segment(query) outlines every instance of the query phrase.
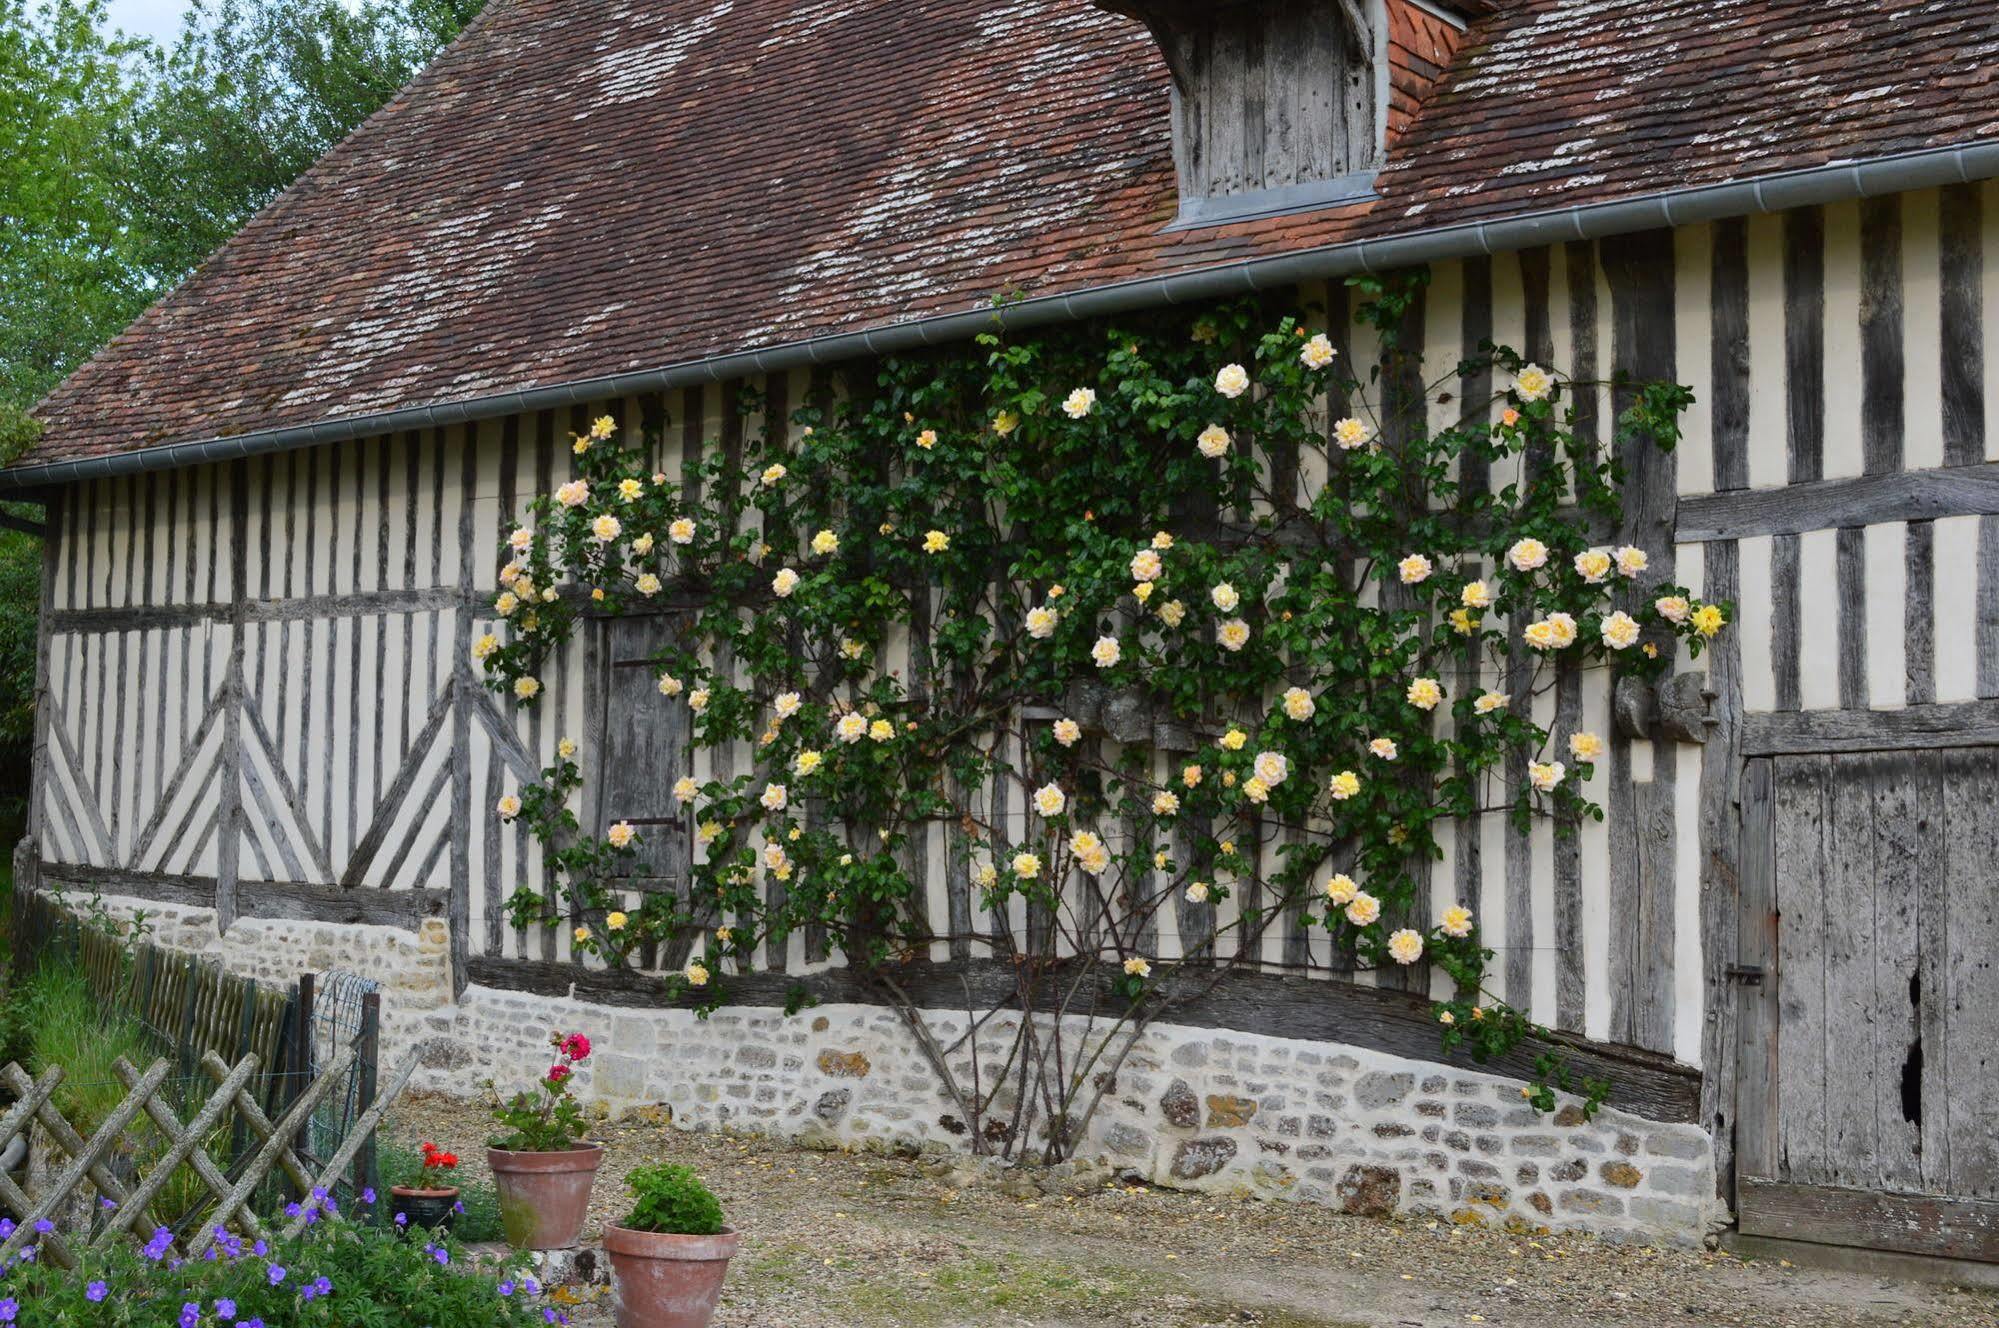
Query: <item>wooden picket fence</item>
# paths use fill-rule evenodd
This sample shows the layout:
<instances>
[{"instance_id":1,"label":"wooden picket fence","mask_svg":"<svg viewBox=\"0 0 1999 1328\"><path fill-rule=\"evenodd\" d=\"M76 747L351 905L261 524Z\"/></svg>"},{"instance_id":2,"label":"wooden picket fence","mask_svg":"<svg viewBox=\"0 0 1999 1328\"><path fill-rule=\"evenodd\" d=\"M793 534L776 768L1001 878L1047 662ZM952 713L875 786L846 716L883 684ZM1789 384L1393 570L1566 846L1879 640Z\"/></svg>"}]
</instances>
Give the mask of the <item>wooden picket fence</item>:
<instances>
[{"instance_id":1,"label":"wooden picket fence","mask_svg":"<svg viewBox=\"0 0 1999 1328\"><path fill-rule=\"evenodd\" d=\"M0 1203L20 1216L17 1227L0 1245L0 1266L6 1266L25 1245L39 1241L41 1255L70 1270L78 1265L72 1238L99 1248L121 1238L147 1241L160 1226L152 1216L152 1203L180 1168L190 1168L213 1201L183 1240L182 1257L199 1257L226 1228L255 1240L269 1233L249 1202L274 1169L281 1169L300 1195L328 1192L364 1157L384 1113L406 1085L417 1064L413 1053L378 1087L373 1099L315 1174L293 1146L313 1112L329 1094L344 1085L358 1053L353 1045L343 1047L274 1122L250 1092L260 1064L254 1053L229 1065L212 1051L202 1054L200 1068L216 1086L189 1120L182 1121L167 1091L174 1063L161 1056L142 1074L121 1057L114 1069L129 1091L86 1141L50 1101L65 1076L58 1066L32 1080L16 1063L0 1068L0 1081L18 1097L0 1119L0 1152L34 1124L69 1159L36 1195L25 1192L10 1175L0 1171ZM111 1164L113 1151L142 1112L166 1142L168 1148L129 1187ZM258 1137L253 1150L226 1171L209 1155L210 1138L233 1128L233 1116ZM92 1206L101 1216L87 1232L36 1229L73 1208L73 1196L87 1189L109 1204ZM294 1237L309 1220L303 1210L280 1231Z\"/></svg>"}]
</instances>

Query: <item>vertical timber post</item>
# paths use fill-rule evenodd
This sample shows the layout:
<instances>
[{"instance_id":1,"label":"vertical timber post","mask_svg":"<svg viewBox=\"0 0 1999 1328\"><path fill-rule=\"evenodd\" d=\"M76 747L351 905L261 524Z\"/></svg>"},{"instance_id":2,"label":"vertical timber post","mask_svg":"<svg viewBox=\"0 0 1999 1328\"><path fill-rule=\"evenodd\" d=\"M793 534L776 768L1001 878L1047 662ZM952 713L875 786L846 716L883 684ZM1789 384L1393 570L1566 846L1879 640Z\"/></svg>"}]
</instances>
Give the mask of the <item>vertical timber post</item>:
<instances>
[{"instance_id":1,"label":"vertical timber post","mask_svg":"<svg viewBox=\"0 0 1999 1328\"><path fill-rule=\"evenodd\" d=\"M313 1063L315 976L308 971L298 978L296 1009L297 1020L294 1031L288 1089L285 1098L287 1108L305 1092L311 1080ZM295 1149L301 1157L310 1157L310 1133L309 1120L301 1124L294 1142Z\"/></svg>"},{"instance_id":2,"label":"vertical timber post","mask_svg":"<svg viewBox=\"0 0 1999 1328\"><path fill-rule=\"evenodd\" d=\"M242 824L241 774L242 752L242 714L246 701L243 678L248 601L248 461L239 459L230 467L231 501L231 644L223 698L223 741L220 757L220 803L218 809L217 871L215 893L217 934L225 934L237 918Z\"/></svg>"},{"instance_id":3,"label":"vertical timber post","mask_svg":"<svg viewBox=\"0 0 1999 1328\"><path fill-rule=\"evenodd\" d=\"M379 991L370 991L362 997L358 1058L358 1090L355 1112L356 1120L366 1115L376 1099L379 1059L381 998ZM363 1141L354 1159L352 1183L357 1195L373 1191L379 1197L380 1181L375 1137L372 1130ZM361 1220L376 1221L377 1204L368 1208Z\"/></svg>"}]
</instances>

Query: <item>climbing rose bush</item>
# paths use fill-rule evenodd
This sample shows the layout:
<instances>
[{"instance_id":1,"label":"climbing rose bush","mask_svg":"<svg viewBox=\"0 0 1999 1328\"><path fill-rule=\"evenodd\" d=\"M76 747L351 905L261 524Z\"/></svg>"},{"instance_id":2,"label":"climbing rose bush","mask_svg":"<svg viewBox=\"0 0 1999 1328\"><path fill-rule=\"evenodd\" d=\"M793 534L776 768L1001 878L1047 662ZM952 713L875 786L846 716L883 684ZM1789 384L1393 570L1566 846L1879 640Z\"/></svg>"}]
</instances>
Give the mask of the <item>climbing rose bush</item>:
<instances>
[{"instance_id":1,"label":"climbing rose bush","mask_svg":"<svg viewBox=\"0 0 1999 1328\"><path fill-rule=\"evenodd\" d=\"M1420 276L1357 286L1380 356L1355 365L1310 311L1274 320L1247 304L1016 339L995 332L960 350L883 361L734 450L711 444L689 475L654 471L657 439L603 418L574 439L575 478L532 502L506 537L495 632L475 648L494 690L534 705L544 664L585 618L680 605L685 624L655 659L660 722L687 722L696 748L742 750L729 779L660 770L693 830L690 889L627 904L616 883L639 838L627 824L587 834L569 808L583 776L572 746L497 812L522 817L551 853L560 888L514 895L516 926L573 921L576 949L621 967L651 946L674 958L671 986L707 1009L727 998L727 975L803 928L825 938L895 1001L978 1138L1011 1149L1034 1127L1053 1155L1069 1147L1136 1031L1239 967L1379 968L1436 991L1441 1038L1484 1059L1539 1031L1482 987L1489 955L1472 914L1430 878L1439 824L1502 811L1517 823L1602 816L1582 791L1607 749L1606 734L1544 728L1523 704L1566 666L1653 677L1724 628L1731 606L1705 603L1654 574L1650 550L1616 541L1621 452L1674 445L1688 391L1670 384L1618 384L1615 426L1601 442L1576 426L1596 390L1497 347L1429 382L1397 328ZM1006 959L1015 979L1003 1003L1031 1012L1003 1069L955 1066L897 977L934 948ZM974 911L935 918L910 850L938 822L951 828L948 870L967 883ZM1533 1094L1545 1108L1570 1077L1552 1055ZM1089 1020L1081 1051L1063 1048L1060 1014ZM1274 944L1317 931L1318 947ZM1581 1085L1592 1110L1607 1086Z\"/></svg>"}]
</instances>

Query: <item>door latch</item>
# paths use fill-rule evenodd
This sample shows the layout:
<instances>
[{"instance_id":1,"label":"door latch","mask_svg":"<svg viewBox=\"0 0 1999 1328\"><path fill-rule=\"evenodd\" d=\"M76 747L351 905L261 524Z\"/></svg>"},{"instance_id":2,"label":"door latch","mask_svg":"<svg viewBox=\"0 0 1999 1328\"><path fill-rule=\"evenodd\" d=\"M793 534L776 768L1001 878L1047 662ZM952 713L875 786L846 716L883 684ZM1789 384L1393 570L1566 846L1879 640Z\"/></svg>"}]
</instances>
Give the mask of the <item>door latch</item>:
<instances>
[{"instance_id":1,"label":"door latch","mask_svg":"<svg viewBox=\"0 0 1999 1328\"><path fill-rule=\"evenodd\" d=\"M1762 986L1766 974L1762 966L1734 964L1725 969L1725 976L1728 981L1748 986Z\"/></svg>"}]
</instances>

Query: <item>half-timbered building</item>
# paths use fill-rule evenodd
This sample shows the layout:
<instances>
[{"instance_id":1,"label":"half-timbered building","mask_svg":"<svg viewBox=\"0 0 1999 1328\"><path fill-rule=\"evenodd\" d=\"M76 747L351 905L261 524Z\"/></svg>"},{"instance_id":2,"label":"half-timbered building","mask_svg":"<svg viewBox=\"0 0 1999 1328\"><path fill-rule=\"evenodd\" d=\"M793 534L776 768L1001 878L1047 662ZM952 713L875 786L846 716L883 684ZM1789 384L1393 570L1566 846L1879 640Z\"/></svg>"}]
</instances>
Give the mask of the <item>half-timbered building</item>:
<instances>
[{"instance_id":1,"label":"half-timbered building","mask_svg":"<svg viewBox=\"0 0 1999 1328\"><path fill-rule=\"evenodd\" d=\"M1313 306L1357 363L1373 354L1342 284L1348 275L1428 265L1433 277L1408 326L1437 365L1494 340L1586 379L1619 371L1693 386L1685 443L1627 475L1626 525L1665 576L1739 608L1732 630L1653 695L1574 673L1533 704L1611 735L1600 825L1517 833L1500 815L1448 826L1432 892L1479 910L1501 995L1565 1035L1619 1086L1598 1122L1519 1120L1517 1085L1442 1063L1421 996L1370 976L1309 982L1248 974L1159 1042L1156 1062L1098 1125L1102 1148L1162 1177L1346 1199L1353 1166L1388 1170L1402 1207L1456 1210L1477 1199L1529 1221L1684 1236L1731 1221L1743 1234L1999 1261L1999 361L1999 13L1983 0L1349 0L1208 5L1159 0L675 0L642 6L496 0L437 63L39 406L44 432L0 486L47 502L35 795L19 875L153 910L167 939L250 968L357 967L388 982L397 1036L432 1040L436 1083L477 1083L562 1018L604 1028L591 1089L609 1102L669 1101L682 1120L948 1139L895 1061L897 1029L801 935L741 978L750 1003L702 1023L573 958L564 930L511 928L502 901L542 871L534 842L485 813L571 733L590 762L588 819L655 821L663 877L691 851L665 790L687 764L728 772L653 703L648 619L593 620L549 674L549 703L519 712L481 685L469 649L492 622L497 536L526 500L568 477L570 432L601 413L659 431L661 468L677 476L786 422L793 407L869 357L967 339L996 316L1018 329L1262 291ZM943 824L913 858L944 934L977 919L966 860ZM1174 1110L1211 1092L1261 1100L1247 1125ZM828 1004L790 1021L773 1008L805 976Z\"/></svg>"}]
</instances>

